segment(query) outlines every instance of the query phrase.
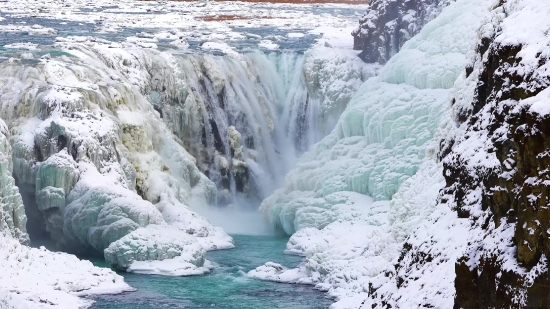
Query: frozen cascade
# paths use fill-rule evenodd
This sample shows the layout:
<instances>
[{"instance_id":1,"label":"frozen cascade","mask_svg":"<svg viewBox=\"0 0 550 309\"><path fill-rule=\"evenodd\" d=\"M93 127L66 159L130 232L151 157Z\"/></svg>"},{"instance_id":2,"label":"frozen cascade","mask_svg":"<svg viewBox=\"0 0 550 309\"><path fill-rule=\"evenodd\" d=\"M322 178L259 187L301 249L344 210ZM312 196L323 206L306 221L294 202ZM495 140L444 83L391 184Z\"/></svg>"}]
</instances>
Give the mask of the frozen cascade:
<instances>
[{"instance_id":1,"label":"frozen cascade","mask_svg":"<svg viewBox=\"0 0 550 309\"><path fill-rule=\"evenodd\" d=\"M174 56L153 63L151 85L143 91L148 93L156 109L195 158L200 169L216 183L219 190L218 204L225 205L232 202L238 196L260 200L275 189L282 181L285 174L294 164L298 156L330 132L352 95L363 81L375 74L376 65L367 66L356 59L354 54L342 55L330 50L317 48L303 55L289 52L267 54L258 52L221 57L206 55L192 55Z\"/></svg>"},{"instance_id":2,"label":"frozen cascade","mask_svg":"<svg viewBox=\"0 0 550 309\"><path fill-rule=\"evenodd\" d=\"M194 274L208 271L203 250L233 247L231 238L222 230L213 226L189 208L204 209L221 197L228 203L237 193L259 198L272 190L286 168L280 162L292 162L295 157L332 128L339 114L362 82L376 73L377 66L363 64L353 51L343 52L324 47L315 48L303 55L286 53L268 55L258 52L220 56L201 54L181 55L92 38L70 37L57 39L56 54L34 59L25 54L0 64L0 85L1 113L12 133L14 177L25 202L27 216L32 220L31 238L38 244L45 244L68 252L102 254L112 265L131 271L168 274ZM167 265L135 263L146 260L171 260ZM50 235L41 240L39 235ZM161 238L163 245L156 247Z\"/></svg>"}]
</instances>

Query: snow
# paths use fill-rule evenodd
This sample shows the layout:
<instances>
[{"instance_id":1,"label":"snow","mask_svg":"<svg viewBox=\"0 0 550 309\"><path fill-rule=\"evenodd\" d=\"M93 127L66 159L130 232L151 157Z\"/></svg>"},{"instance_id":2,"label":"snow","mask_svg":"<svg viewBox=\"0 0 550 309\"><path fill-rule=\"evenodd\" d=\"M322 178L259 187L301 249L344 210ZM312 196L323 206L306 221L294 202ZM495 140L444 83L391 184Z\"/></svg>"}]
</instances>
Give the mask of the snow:
<instances>
[{"instance_id":1,"label":"snow","mask_svg":"<svg viewBox=\"0 0 550 309\"><path fill-rule=\"evenodd\" d=\"M0 249L0 257L4 263L0 271L0 303L1 307L14 308L83 308L90 306L92 301L77 297L92 294L99 294L118 293L133 290L124 282L122 277L108 269L93 266L91 262L81 260L69 254L51 252L44 249L29 248L8 236L1 236Z\"/></svg>"},{"instance_id":2,"label":"snow","mask_svg":"<svg viewBox=\"0 0 550 309\"><path fill-rule=\"evenodd\" d=\"M105 260L116 267L123 269L129 272L152 274L174 275L178 276L205 273L202 270L204 264L206 251L193 236L172 227L160 225L149 225L144 228L139 228L110 244L105 251Z\"/></svg>"}]
</instances>

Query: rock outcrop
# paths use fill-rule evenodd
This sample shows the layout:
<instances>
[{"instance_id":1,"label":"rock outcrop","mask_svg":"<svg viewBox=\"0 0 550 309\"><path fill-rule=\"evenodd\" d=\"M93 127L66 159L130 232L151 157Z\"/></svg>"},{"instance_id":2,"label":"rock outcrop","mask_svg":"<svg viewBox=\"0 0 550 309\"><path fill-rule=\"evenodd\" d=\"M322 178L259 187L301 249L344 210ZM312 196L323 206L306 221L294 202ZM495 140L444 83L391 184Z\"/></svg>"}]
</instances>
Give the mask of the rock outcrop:
<instances>
[{"instance_id":1,"label":"rock outcrop","mask_svg":"<svg viewBox=\"0 0 550 309\"><path fill-rule=\"evenodd\" d=\"M550 36L540 30L548 27L549 23L540 18L549 12L548 4L535 1L520 1L510 0L502 3L495 11L494 20L501 20L492 30L484 29L485 34L478 49L478 62L466 70L468 75L475 68L481 68L472 104L458 110L457 118L464 123L465 133L451 142L455 144L444 160L444 174L448 183L443 193L451 199L460 218L468 218L472 225L472 232L483 233L477 242L470 243L463 256L456 263L456 291L455 308L547 308L550 304L550 296L546 291L550 283L547 260L550 255L549 221L550 175L548 168L550 164L550 116L548 112L550 79L548 71Z\"/></svg>"},{"instance_id":2,"label":"rock outcrop","mask_svg":"<svg viewBox=\"0 0 550 309\"><path fill-rule=\"evenodd\" d=\"M366 63L385 63L400 50L404 43L415 35L419 33L423 26L436 17L441 11L445 7L455 0L374 0L370 2L366 12L359 21L360 26L353 31L354 41L354 49L363 51L359 55Z\"/></svg>"},{"instance_id":3,"label":"rock outcrop","mask_svg":"<svg viewBox=\"0 0 550 309\"><path fill-rule=\"evenodd\" d=\"M440 142L439 158L442 162L442 172L445 179L434 213L407 238L395 269L387 272L386 276L391 284L372 286L371 294L375 304L385 308L414 303L424 307L449 308L549 308L550 297L547 291L550 281L547 258L550 253L548 209L550 195L548 174L550 141L550 76L548 68L550 36L546 30L550 25L546 16L550 11L549 3L533 0L509 0L496 2L492 12L481 29L477 52L455 85L452 102L454 121L449 121L451 128Z\"/></svg>"}]
</instances>

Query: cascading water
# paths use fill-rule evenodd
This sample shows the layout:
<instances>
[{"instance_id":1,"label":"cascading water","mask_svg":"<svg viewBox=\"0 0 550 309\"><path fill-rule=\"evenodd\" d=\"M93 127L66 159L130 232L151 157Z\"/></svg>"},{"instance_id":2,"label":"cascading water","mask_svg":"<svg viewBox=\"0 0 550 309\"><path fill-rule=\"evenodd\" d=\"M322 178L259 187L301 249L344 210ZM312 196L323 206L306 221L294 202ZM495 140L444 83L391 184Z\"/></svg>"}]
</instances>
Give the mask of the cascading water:
<instances>
[{"instance_id":1,"label":"cascading water","mask_svg":"<svg viewBox=\"0 0 550 309\"><path fill-rule=\"evenodd\" d=\"M329 133L350 97L336 96L327 89L327 78L319 68L326 63L312 55L289 52L265 54L261 52L250 52L236 57L204 55L174 55L168 63L157 62L152 64L152 79L148 93L151 102L164 120L196 159L199 167L218 187L218 205L239 204L252 204L257 206L262 199L280 185L287 171L294 166L296 159L313 144ZM348 73L347 79L355 79L357 86L372 73L359 72L357 76Z\"/></svg>"}]
</instances>

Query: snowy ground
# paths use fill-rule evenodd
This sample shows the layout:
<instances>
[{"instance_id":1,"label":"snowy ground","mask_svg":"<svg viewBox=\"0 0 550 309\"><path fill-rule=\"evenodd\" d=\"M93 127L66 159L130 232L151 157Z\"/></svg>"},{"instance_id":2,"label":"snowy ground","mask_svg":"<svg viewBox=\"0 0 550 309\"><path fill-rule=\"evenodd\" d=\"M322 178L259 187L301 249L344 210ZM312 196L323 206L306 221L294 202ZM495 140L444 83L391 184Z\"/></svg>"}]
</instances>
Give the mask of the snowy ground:
<instances>
[{"instance_id":1,"label":"snowy ground","mask_svg":"<svg viewBox=\"0 0 550 309\"><path fill-rule=\"evenodd\" d=\"M55 37L73 35L98 37L115 41L128 41L149 48L175 48L183 52L194 50L215 50L224 53L234 49L243 50L260 48L264 50L295 49L306 50L318 36L320 32L335 31L340 32L347 40L360 15L364 12L365 5L327 4L311 4L257 3L232 1L224 2L163 2L122 0L115 2L105 0L95 1L74 0L70 1L19 1L11 0L1 3L0 32L6 34L0 41L0 45L5 45L9 48L19 47L28 48L34 45L24 45L20 43L51 44ZM29 34L22 43L20 33Z\"/></svg>"}]
</instances>

